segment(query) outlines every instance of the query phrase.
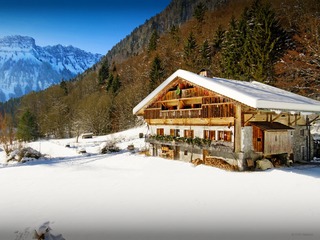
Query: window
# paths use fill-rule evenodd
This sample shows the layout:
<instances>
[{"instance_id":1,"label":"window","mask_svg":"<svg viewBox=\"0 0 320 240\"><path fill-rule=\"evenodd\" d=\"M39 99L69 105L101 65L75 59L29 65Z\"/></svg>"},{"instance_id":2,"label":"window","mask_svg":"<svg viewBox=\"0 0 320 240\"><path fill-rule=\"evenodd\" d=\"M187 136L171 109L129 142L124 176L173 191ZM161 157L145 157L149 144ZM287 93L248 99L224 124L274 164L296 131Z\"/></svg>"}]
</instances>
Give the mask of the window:
<instances>
[{"instance_id":1,"label":"window","mask_svg":"<svg viewBox=\"0 0 320 240\"><path fill-rule=\"evenodd\" d=\"M184 137L187 138L194 138L194 130L184 130Z\"/></svg>"},{"instance_id":2,"label":"window","mask_svg":"<svg viewBox=\"0 0 320 240\"><path fill-rule=\"evenodd\" d=\"M218 140L220 141L224 141L231 142L232 138L231 139L232 133L231 131L218 131Z\"/></svg>"},{"instance_id":3,"label":"window","mask_svg":"<svg viewBox=\"0 0 320 240\"><path fill-rule=\"evenodd\" d=\"M203 134L203 138L206 139L215 140L215 131L213 130L204 130Z\"/></svg>"},{"instance_id":4,"label":"window","mask_svg":"<svg viewBox=\"0 0 320 240\"><path fill-rule=\"evenodd\" d=\"M157 128L157 135L165 136L164 135L164 129L162 128Z\"/></svg>"},{"instance_id":5,"label":"window","mask_svg":"<svg viewBox=\"0 0 320 240\"><path fill-rule=\"evenodd\" d=\"M184 150L184 155L188 155L188 150Z\"/></svg>"},{"instance_id":6,"label":"window","mask_svg":"<svg viewBox=\"0 0 320 240\"><path fill-rule=\"evenodd\" d=\"M170 134L171 136L180 137L180 129L170 129Z\"/></svg>"}]
</instances>

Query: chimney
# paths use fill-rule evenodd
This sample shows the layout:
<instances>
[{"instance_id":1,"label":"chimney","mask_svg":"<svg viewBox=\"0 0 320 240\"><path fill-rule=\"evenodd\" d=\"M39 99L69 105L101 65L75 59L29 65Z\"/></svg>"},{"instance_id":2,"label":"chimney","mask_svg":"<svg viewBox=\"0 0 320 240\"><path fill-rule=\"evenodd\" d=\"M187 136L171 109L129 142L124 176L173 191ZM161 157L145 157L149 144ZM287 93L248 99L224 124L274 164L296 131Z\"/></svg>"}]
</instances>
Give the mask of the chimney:
<instances>
[{"instance_id":1,"label":"chimney","mask_svg":"<svg viewBox=\"0 0 320 240\"><path fill-rule=\"evenodd\" d=\"M199 73L198 73L200 76L209 77L211 78L212 76L211 72L209 71L211 70L205 69L201 69Z\"/></svg>"}]
</instances>

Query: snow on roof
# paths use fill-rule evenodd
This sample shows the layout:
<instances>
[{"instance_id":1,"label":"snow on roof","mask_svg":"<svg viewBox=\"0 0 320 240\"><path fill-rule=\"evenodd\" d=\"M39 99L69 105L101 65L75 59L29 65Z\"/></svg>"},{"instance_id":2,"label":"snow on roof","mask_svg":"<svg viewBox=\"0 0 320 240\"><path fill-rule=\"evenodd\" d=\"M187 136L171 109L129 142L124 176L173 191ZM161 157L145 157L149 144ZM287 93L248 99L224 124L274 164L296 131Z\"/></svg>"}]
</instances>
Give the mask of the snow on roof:
<instances>
[{"instance_id":1,"label":"snow on roof","mask_svg":"<svg viewBox=\"0 0 320 240\"><path fill-rule=\"evenodd\" d=\"M142 109L148 106L157 95L168 85L179 77L199 86L215 92L257 109L261 109L279 111L315 112L320 112L320 102L303 96L258 82L254 81L250 82L217 78L216 77L212 78L205 77L191 72L179 69L175 72L153 91L133 109L133 114L137 114Z\"/></svg>"}]
</instances>

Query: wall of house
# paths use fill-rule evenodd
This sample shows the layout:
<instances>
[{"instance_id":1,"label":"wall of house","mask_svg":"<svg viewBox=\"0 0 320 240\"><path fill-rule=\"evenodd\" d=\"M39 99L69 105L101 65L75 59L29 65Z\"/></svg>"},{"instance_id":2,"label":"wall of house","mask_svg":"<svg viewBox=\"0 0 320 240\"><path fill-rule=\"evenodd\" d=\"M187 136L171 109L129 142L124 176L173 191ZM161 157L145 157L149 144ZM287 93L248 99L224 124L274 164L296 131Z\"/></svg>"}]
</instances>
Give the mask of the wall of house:
<instances>
[{"instance_id":1,"label":"wall of house","mask_svg":"<svg viewBox=\"0 0 320 240\"><path fill-rule=\"evenodd\" d=\"M215 139L218 139L218 135L219 131L226 131L231 132L231 141L220 141L216 140L211 142L211 147L206 146L202 147L195 145L184 143L170 143L174 149L176 153L175 158L183 161L188 162L197 158L202 159L204 158L204 150L208 156L222 157L222 158L230 160L228 163L235 164L234 159L235 161L236 157L233 151L234 147L234 127L220 126L190 126L168 125L149 125L149 135L156 135L160 132L164 135L170 135L172 129L179 130L177 134L181 137L185 137L184 134L184 130L193 130L194 136L200 138L204 138L204 130L215 131ZM152 144L150 144L150 155L163 156L161 146L165 144L164 142L156 141ZM161 129L161 131L158 130Z\"/></svg>"},{"instance_id":2,"label":"wall of house","mask_svg":"<svg viewBox=\"0 0 320 240\"><path fill-rule=\"evenodd\" d=\"M246 152L253 151L253 141L252 143L253 130L252 126L246 126L242 128L241 135L241 150L242 152Z\"/></svg>"},{"instance_id":3,"label":"wall of house","mask_svg":"<svg viewBox=\"0 0 320 240\"><path fill-rule=\"evenodd\" d=\"M307 127L305 126L296 126L294 131L293 134L293 160L296 161L308 161L308 152L307 154L308 148L308 134Z\"/></svg>"},{"instance_id":4,"label":"wall of house","mask_svg":"<svg viewBox=\"0 0 320 240\"><path fill-rule=\"evenodd\" d=\"M216 140L218 137L218 131L230 131L231 133L231 142L234 142L234 128L232 125L231 127L225 126L190 126L170 125L149 125L149 134L152 135L157 135L157 129L163 129L164 131L164 135L170 135L170 130L173 129L178 129L179 131L179 135L180 137L184 137L184 131L187 130L193 130L194 132L194 137L204 138L204 130L215 131L216 131Z\"/></svg>"}]
</instances>

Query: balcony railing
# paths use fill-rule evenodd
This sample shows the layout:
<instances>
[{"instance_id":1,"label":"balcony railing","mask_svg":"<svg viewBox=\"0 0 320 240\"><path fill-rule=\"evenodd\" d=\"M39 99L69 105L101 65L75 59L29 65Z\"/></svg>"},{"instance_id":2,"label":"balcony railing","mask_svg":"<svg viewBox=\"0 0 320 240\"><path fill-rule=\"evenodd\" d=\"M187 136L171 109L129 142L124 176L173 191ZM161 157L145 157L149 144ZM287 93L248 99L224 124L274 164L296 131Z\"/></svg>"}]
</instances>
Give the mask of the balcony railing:
<instances>
[{"instance_id":1,"label":"balcony railing","mask_svg":"<svg viewBox=\"0 0 320 240\"><path fill-rule=\"evenodd\" d=\"M216 104L203 104L201 108L186 109L164 110L159 109L161 108L146 109L144 114L144 118L147 119L166 119L189 118L215 118L230 117L234 117L234 105L229 103L220 103Z\"/></svg>"}]
</instances>

